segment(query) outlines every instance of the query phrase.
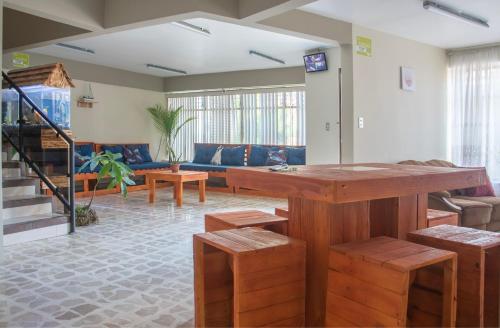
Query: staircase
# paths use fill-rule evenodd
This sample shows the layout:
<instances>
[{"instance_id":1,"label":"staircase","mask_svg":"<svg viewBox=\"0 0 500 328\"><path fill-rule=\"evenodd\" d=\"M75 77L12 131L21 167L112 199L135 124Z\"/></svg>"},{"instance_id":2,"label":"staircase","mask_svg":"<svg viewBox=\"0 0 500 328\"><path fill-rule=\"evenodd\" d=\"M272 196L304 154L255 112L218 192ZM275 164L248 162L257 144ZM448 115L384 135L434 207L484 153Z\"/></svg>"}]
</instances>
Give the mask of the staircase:
<instances>
[{"instance_id":1,"label":"staircase","mask_svg":"<svg viewBox=\"0 0 500 328\"><path fill-rule=\"evenodd\" d=\"M2 137L2 192L3 214L3 242L4 246L64 235L75 231L74 174L74 142L66 131L51 121L23 91L2 71L3 82L9 86L9 90L3 92L3 103L9 110L3 108Z\"/></svg>"},{"instance_id":2,"label":"staircase","mask_svg":"<svg viewBox=\"0 0 500 328\"><path fill-rule=\"evenodd\" d=\"M40 179L36 177L26 176L21 168L24 164L18 161L3 161L2 175L3 209L3 228L4 234L3 241L5 246L30 241L48 238L68 234L70 228L68 215L55 213L55 201L52 196L42 195L40 192Z\"/></svg>"}]
</instances>

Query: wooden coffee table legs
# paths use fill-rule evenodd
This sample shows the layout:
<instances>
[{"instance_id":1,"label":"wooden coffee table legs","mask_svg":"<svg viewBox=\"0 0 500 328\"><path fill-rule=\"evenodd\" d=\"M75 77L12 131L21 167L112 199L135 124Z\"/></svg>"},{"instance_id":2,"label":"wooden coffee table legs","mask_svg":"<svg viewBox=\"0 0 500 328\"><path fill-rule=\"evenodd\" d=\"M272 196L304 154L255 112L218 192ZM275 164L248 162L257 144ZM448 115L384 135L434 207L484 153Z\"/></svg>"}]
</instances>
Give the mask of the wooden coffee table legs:
<instances>
[{"instance_id":1,"label":"wooden coffee table legs","mask_svg":"<svg viewBox=\"0 0 500 328\"><path fill-rule=\"evenodd\" d=\"M173 191L173 197L176 201L176 205L179 207L182 207L183 201L183 182L174 182ZM156 193L156 179L149 179L149 202L154 204ZM206 198L206 182L207 181L203 180L198 181L199 187L198 186L199 192L199 202L205 202Z\"/></svg>"}]
</instances>

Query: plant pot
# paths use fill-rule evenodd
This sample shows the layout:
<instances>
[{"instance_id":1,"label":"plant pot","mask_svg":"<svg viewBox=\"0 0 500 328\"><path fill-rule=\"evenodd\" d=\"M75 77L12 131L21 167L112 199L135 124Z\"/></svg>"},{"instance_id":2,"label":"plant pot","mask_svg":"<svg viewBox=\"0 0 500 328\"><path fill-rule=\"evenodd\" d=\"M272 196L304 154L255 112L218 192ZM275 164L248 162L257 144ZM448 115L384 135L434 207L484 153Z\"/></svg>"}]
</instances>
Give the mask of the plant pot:
<instances>
[{"instance_id":1,"label":"plant pot","mask_svg":"<svg viewBox=\"0 0 500 328\"><path fill-rule=\"evenodd\" d=\"M176 164L171 164L170 168L173 173L175 173L179 172L180 168L180 164L178 163Z\"/></svg>"},{"instance_id":2,"label":"plant pot","mask_svg":"<svg viewBox=\"0 0 500 328\"><path fill-rule=\"evenodd\" d=\"M98 218L97 214L94 209L90 208L89 210L85 211L86 210L77 211L76 216L76 225L79 226L87 226L91 224L96 223L98 222Z\"/></svg>"}]
</instances>

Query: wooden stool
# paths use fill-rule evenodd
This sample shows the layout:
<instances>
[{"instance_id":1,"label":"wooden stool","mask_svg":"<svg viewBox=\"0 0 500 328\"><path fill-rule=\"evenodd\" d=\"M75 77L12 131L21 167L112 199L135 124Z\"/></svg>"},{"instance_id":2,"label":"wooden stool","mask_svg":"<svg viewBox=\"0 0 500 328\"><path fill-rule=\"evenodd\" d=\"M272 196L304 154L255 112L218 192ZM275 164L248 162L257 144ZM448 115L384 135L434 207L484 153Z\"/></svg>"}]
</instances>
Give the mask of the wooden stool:
<instances>
[{"instance_id":1,"label":"wooden stool","mask_svg":"<svg viewBox=\"0 0 500 328\"><path fill-rule=\"evenodd\" d=\"M408 233L408 239L421 244L452 251L458 253L458 270L457 293L458 298L457 313L457 326L464 327L499 327L500 269L500 234L491 232L461 227L444 225L436 227Z\"/></svg>"},{"instance_id":2,"label":"wooden stool","mask_svg":"<svg viewBox=\"0 0 500 328\"><path fill-rule=\"evenodd\" d=\"M278 326L303 327L305 318L305 243L276 233L258 228L242 228L244 229L226 230L193 235L194 249L195 327L245 327Z\"/></svg>"},{"instance_id":3,"label":"wooden stool","mask_svg":"<svg viewBox=\"0 0 500 328\"><path fill-rule=\"evenodd\" d=\"M453 327L455 323L456 307L456 254L454 253L387 237L378 237L370 240L338 245L330 248L328 280L326 325L333 327L348 327L352 326L371 327L399 327L414 326L435 327L440 326Z\"/></svg>"},{"instance_id":4,"label":"wooden stool","mask_svg":"<svg viewBox=\"0 0 500 328\"><path fill-rule=\"evenodd\" d=\"M280 216L285 218L289 218L289 213L288 208L275 208L275 215Z\"/></svg>"},{"instance_id":5,"label":"wooden stool","mask_svg":"<svg viewBox=\"0 0 500 328\"><path fill-rule=\"evenodd\" d=\"M288 219L260 211L251 210L247 211L242 211L219 213L205 214L205 231L208 232L223 230L235 229L249 227L258 227L285 235L287 235Z\"/></svg>"},{"instance_id":6,"label":"wooden stool","mask_svg":"<svg viewBox=\"0 0 500 328\"><path fill-rule=\"evenodd\" d=\"M430 209L428 209L427 216L427 227L432 227L445 224L449 225L458 226L459 218L457 213L438 210Z\"/></svg>"}]
</instances>

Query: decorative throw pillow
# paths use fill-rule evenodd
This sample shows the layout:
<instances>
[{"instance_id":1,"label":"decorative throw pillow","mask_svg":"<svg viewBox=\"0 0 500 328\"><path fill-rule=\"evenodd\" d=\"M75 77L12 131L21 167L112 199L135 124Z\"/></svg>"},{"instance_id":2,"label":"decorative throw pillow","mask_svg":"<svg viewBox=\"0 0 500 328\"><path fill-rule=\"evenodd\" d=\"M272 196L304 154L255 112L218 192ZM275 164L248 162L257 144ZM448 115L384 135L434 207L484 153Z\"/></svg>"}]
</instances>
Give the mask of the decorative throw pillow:
<instances>
[{"instance_id":1,"label":"decorative throw pillow","mask_svg":"<svg viewBox=\"0 0 500 328\"><path fill-rule=\"evenodd\" d=\"M84 156L79 153L75 151L75 166L78 167L83 166L84 164L89 158L88 156Z\"/></svg>"},{"instance_id":2,"label":"decorative throw pillow","mask_svg":"<svg viewBox=\"0 0 500 328\"><path fill-rule=\"evenodd\" d=\"M245 156L246 146L237 146L239 147L224 148L222 152L222 164L224 165L235 166L244 166L245 162Z\"/></svg>"},{"instance_id":3,"label":"decorative throw pillow","mask_svg":"<svg viewBox=\"0 0 500 328\"><path fill-rule=\"evenodd\" d=\"M104 145L103 144L102 149L104 152L108 151L114 154L121 154L122 156L122 157L117 159L117 161L123 162L124 161L123 154L124 147L121 145Z\"/></svg>"},{"instance_id":4,"label":"decorative throw pillow","mask_svg":"<svg viewBox=\"0 0 500 328\"><path fill-rule=\"evenodd\" d=\"M252 145L251 148L248 160L248 166L266 166L266 163L269 155L269 151L273 150L277 151L280 149L277 147L271 147L256 145Z\"/></svg>"},{"instance_id":5,"label":"decorative throw pillow","mask_svg":"<svg viewBox=\"0 0 500 328\"><path fill-rule=\"evenodd\" d=\"M222 152L224 148L221 146L219 146L216 151L214 155L211 160L211 164L214 165L221 165L222 159Z\"/></svg>"},{"instance_id":6,"label":"decorative throw pillow","mask_svg":"<svg viewBox=\"0 0 500 328\"><path fill-rule=\"evenodd\" d=\"M305 165L306 163L306 148L304 147L286 147L285 149L287 153L287 163L290 165Z\"/></svg>"},{"instance_id":7,"label":"decorative throw pillow","mask_svg":"<svg viewBox=\"0 0 500 328\"><path fill-rule=\"evenodd\" d=\"M144 160L140 152L140 148L131 149L127 147L123 147L123 153L125 160L126 164L140 164L144 163Z\"/></svg>"},{"instance_id":8,"label":"decorative throw pillow","mask_svg":"<svg viewBox=\"0 0 500 328\"><path fill-rule=\"evenodd\" d=\"M137 144L133 145L127 145L126 148L128 148L132 150L138 149L144 162L151 162L153 161L149 151L148 145L146 144L142 144L138 145Z\"/></svg>"},{"instance_id":9,"label":"decorative throw pillow","mask_svg":"<svg viewBox=\"0 0 500 328\"><path fill-rule=\"evenodd\" d=\"M266 166L282 165L287 163L286 158L286 154L285 150L272 150L268 152L268 157L266 162Z\"/></svg>"},{"instance_id":10,"label":"decorative throw pillow","mask_svg":"<svg viewBox=\"0 0 500 328\"><path fill-rule=\"evenodd\" d=\"M486 181L484 185L476 187L470 188L465 189L465 195L471 197L494 197L496 196L494 188L488 175L486 173Z\"/></svg>"},{"instance_id":11,"label":"decorative throw pillow","mask_svg":"<svg viewBox=\"0 0 500 328\"><path fill-rule=\"evenodd\" d=\"M213 157L219 146L218 145L196 144L195 147L195 156L193 160L193 163L204 164L210 164Z\"/></svg>"}]
</instances>

